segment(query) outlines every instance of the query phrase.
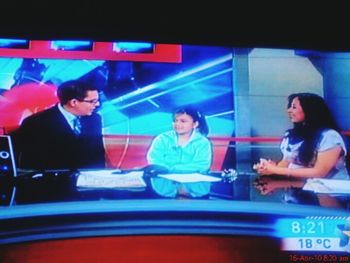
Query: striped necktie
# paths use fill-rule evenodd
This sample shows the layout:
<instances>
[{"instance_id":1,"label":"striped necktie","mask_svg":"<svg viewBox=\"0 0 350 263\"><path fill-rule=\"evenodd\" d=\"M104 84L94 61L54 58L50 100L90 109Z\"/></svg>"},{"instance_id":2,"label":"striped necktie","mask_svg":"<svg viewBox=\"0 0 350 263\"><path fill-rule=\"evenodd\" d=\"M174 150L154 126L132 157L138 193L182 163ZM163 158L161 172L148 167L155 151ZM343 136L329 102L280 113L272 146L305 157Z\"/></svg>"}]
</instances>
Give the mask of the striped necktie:
<instances>
[{"instance_id":1,"label":"striped necktie","mask_svg":"<svg viewBox=\"0 0 350 263\"><path fill-rule=\"evenodd\" d=\"M73 120L73 129L75 134L78 135L81 133L81 124L80 119L81 118L77 117Z\"/></svg>"}]
</instances>

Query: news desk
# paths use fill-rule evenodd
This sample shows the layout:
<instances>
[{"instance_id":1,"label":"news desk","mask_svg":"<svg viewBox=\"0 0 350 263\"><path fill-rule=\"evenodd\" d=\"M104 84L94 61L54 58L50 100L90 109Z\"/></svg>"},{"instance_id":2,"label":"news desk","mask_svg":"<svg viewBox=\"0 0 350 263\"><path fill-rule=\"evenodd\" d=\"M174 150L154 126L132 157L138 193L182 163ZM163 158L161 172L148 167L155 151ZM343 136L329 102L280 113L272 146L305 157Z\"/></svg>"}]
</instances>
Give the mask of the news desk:
<instances>
[{"instance_id":1,"label":"news desk","mask_svg":"<svg viewBox=\"0 0 350 263\"><path fill-rule=\"evenodd\" d=\"M257 174L246 172L238 172L234 180L222 180L212 183L210 195L200 198L166 198L158 196L150 186L150 177L144 178L146 184L144 188L132 189L78 189L77 182L79 175L75 172L64 172L50 172L42 174L22 175L10 180L1 179L0 187L1 193L0 218L0 259L24 261L27 257L42 262L66 262L73 259L77 262L95 262L102 258L107 262L115 262L116 257L124 262L133 262L150 261L156 258L166 258L173 262L219 262L235 262L244 258L243 262L284 262L291 255L281 249L282 240L276 234L276 224L280 219L297 218L303 219L308 216L324 218L330 216L344 217L349 216L349 211L325 208L319 206L283 203L278 194L260 198L253 184ZM222 179L222 172L214 172L212 176ZM275 197L276 201L268 199Z\"/></svg>"},{"instance_id":2,"label":"news desk","mask_svg":"<svg viewBox=\"0 0 350 263\"><path fill-rule=\"evenodd\" d=\"M150 181L150 176L143 175L143 171L137 170L118 171L118 173L114 173L104 180L104 186L97 185L93 187L80 187L79 182L83 175L95 176L100 179L100 172L108 172L113 170L106 169L107 170L60 171L54 171L22 173L15 178L0 177L0 206L11 206L23 204L29 204L55 202L84 201L101 200L146 199L170 199L159 195L153 190ZM209 194L203 197L196 198L183 196L178 196L172 199L194 199L239 201L285 203L286 190L282 188L267 195L263 195L254 187L254 183L259 176L253 172L237 172L226 174L223 171L209 172L207 175L218 179L214 182L211 182L211 189ZM126 175L135 172L141 174L141 177L144 182L144 186L130 187L124 185L121 187L113 187L111 178L121 178ZM297 193L302 197L299 204L310 205L315 205L318 203L307 197L311 195L311 191L304 191L300 188ZM279 182L288 181L278 178Z\"/></svg>"},{"instance_id":3,"label":"news desk","mask_svg":"<svg viewBox=\"0 0 350 263\"><path fill-rule=\"evenodd\" d=\"M23 175L18 176L15 180L6 184L5 193L2 202L3 205L14 205L36 203L56 202L79 201L104 200L133 199L167 199L167 198L157 195L152 188L149 177L144 176L143 180L145 183L145 187L79 187L78 180L81 175L80 173L71 171L57 172L52 172ZM234 179L222 176L222 172L212 172L207 175L218 178L218 182L211 182L211 190L209 194L203 197L192 199L212 199L235 200L250 200L252 185L251 183L255 176L254 174L238 173ZM116 177L123 176L123 172L114 175ZM182 199L191 197L180 196L175 198ZM131 171L125 171L127 174Z\"/></svg>"}]
</instances>

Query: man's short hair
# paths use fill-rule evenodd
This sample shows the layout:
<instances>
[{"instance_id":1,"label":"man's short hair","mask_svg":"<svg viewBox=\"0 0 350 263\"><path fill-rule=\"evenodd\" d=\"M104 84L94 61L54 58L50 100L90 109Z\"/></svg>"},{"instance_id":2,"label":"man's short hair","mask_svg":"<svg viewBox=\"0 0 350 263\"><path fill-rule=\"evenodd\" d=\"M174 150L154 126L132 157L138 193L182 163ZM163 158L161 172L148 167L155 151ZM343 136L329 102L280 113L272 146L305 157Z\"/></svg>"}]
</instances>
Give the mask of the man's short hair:
<instances>
[{"instance_id":1,"label":"man's short hair","mask_svg":"<svg viewBox=\"0 0 350 263\"><path fill-rule=\"evenodd\" d=\"M57 95L59 100L62 105L66 104L69 101L73 99L82 100L86 97L87 92L90 91L97 90L97 88L90 84L86 82L77 80L73 80L62 83L58 88L57 91Z\"/></svg>"}]
</instances>

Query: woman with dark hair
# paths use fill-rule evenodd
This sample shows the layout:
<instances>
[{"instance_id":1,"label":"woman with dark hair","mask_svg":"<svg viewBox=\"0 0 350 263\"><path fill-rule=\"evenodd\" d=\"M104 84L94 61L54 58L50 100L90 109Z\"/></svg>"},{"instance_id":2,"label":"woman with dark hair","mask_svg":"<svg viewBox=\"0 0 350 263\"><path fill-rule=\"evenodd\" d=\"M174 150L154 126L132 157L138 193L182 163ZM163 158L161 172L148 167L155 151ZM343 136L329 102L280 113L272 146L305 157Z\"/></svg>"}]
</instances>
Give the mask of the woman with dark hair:
<instances>
[{"instance_id":1,"label":"woman with dark hair","mask_svg":"<svg viewBox=\"0 0 350 263\"><path fill-rule=\"evenodd\" d=\"M288 107L287 112L294 127L286 132L280 146L283 156L282 160L277 163L261 158L260 163L254 165L254 169L261 175L279 175L294 179L320 178L349 179L346 167L345 157L347 153L345 144L335 120L332 115L331 112L323 98L315 94L309 93L298 93L292 94L288 97ZM318 196L321 205L323 200L323 196Z\"/></svg>"},{"instance_id":2,"label":"woman with dark hair","mask_svg":"<svg viewBox=\"0 0 350 263\"><path fill-rule=\"evenodd\" d=\"M190 107L177 110L173 115L173 130L165 132L157 136L153 141L147 155L148 163L152 165L159 165L165 167L171 173L207 173L210 168L212 160L212 145L206 136L209 132L205 117L202 113L195 109ZM200 183L179 184L173 181L155 177L151 181L154 190L161 196L174 197L179 193L183 193L188 194L193 197L199 197L208 194L210 190L210 183L206 182Z\"/></svg>"}]
</instances>

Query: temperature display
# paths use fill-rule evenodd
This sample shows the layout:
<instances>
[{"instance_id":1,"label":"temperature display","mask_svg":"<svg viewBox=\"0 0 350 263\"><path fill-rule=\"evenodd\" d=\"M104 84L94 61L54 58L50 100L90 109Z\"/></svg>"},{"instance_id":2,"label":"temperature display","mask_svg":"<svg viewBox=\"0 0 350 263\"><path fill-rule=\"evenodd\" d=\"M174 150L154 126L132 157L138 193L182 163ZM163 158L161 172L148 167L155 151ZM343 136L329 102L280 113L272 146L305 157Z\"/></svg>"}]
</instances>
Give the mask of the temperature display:
<instances>
[{"instance_id":1,"label":"temperature display","mask_svg":"<svg viewBox=\"0 0 350 263\"><path fill-rule=\"evenodd\" d=\"M315 251L345 251L343 250L345 249L340 246L339 238L284 238L282 241L282 246L284 250L295 251L310 251L308 250Z\"/></svg>"}]
</instances>

